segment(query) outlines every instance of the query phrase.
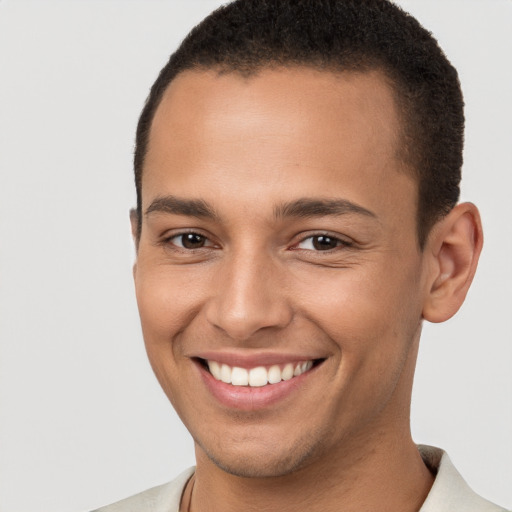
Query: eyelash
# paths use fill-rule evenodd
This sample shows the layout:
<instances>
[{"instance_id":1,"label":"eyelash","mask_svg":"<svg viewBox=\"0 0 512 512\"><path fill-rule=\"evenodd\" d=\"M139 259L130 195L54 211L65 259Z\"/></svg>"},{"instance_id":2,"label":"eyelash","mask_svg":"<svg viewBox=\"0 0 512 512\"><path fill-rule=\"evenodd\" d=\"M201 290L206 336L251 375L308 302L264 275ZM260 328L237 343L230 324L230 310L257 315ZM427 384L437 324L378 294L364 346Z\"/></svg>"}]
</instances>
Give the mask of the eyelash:
<instances>
[{"instance_id":1,"label":"eyelash","mask_svg":"<svg viewBox=\"0 0 512 512\"><path fill-rule=\"evenodd\" d=\"M315 233L303 238L289 249L294 250L301 250L314 252L318 253L323 252L329 253L339 249L350 248L353 244L348 241L324 232L322 233ZM175 234L162 240L163 245L173 245L178 250L188 252L215 247L215 245L207 236L195 231L188 231ZM207 244L196 248L188 248L183 246L183 237L188 235L192 235L200 238ZM323 250L315 248L313 240L322 238L322 237L336 243L335 247L329 248ZM300 248L299 245L304 243L309 240L311 241L312 248ZM180 239L182 240L181 245L177 245L173 240Z\"/></svg>"}]
</instances>

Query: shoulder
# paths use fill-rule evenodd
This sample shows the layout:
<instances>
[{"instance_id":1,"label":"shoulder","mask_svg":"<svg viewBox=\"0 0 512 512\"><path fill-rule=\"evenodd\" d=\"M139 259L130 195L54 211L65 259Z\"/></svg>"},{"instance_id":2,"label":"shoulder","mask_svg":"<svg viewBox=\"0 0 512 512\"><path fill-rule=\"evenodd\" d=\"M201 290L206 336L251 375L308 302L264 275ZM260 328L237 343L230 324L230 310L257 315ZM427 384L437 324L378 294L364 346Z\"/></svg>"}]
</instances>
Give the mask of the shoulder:
<instances>
[{"instance_id":1,"label":"shoulder","mask_svg":"<svg viewBox=\"0 0 512 512\"><path fill-rule=\"evenodd\" d=\"M162 485L154 487L110 505L98 509L92 512L178 512L181 498L185 485L194 472L193 466L180 474L177 478L172 481Z\"/></svg>"},{"instance_id":2,"label":"shoulder","mask_svg":"<svg viewBox=\"0 0 512 512\"><path fill-rule=\"evenodd\" d=\"M436 476L434 483L420 511L423 512L508 512L503 508L498 506L486 500L474 492L465 481L452 463L447 454L443 450L429 446L419 445L419 450L425 463Z\"/></svg>"}]
</instances>

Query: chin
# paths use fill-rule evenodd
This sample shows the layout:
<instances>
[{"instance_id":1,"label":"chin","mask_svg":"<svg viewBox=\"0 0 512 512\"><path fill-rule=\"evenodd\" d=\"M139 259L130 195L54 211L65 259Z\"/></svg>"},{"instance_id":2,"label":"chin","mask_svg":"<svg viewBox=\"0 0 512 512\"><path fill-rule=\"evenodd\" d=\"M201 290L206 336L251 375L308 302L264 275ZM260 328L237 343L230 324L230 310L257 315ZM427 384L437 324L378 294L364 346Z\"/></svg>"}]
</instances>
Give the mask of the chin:
<instances>
[{"instance_id":1,"label":"chin","mask_svg":"<svg viewBox=\"0 0 512 512\"><path fill-rule=\"evenodd\" d=\"M292 446L284 446L284 443L277 443L270 446L249 448L245 443L241 450L233 450L231 446L227 452L222 445L219 449L208 449L200 444L199 445L204 453L217 467L234 476L246 478L272 478L285 476L296 472L311 463L322 450L320 446L316 446L310 442L300 442Z\"/></svg>"}]
</instances>

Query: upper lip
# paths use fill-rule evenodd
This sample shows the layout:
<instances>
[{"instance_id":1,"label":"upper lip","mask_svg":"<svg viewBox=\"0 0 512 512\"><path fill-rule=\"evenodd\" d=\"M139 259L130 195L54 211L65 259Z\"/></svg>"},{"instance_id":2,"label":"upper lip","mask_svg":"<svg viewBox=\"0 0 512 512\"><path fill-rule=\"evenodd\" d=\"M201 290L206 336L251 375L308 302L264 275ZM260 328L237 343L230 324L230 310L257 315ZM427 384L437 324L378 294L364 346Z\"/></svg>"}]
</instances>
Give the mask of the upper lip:
<instances>
[{"instance_id":1,"label":"upper lip","mask_svg":"<svg viewBox=\"0 0 512 512\"><path fill-rule=\"evenodd\" d=\"M288 363L297 363L312 360L324 359L328 356L304 352L300 354L294 353L260 352L250 353L247 348L244 352L228 351L205 351L196 353L188 357L199 359L213 361L233 367L234 366L248 369L260 366L282 365Z\"/></svg>"}]
</instances>

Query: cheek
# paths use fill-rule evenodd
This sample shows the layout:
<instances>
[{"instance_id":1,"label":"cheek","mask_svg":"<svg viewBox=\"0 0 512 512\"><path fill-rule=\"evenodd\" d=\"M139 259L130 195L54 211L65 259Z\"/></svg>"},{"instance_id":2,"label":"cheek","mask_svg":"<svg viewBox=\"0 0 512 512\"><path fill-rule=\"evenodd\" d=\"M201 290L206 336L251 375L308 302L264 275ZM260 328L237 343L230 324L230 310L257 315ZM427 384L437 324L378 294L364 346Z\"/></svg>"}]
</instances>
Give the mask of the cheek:
<instances>
[{"instance_id":1,"label":"cheek","mask_svg":"<svg viewBox=\"0 0 512 512\"><path fill-rule=\"evenodd\" d=\"M352 355L355 363L365 358L373 359L377 363L396 356L396 351L405 349L404 345L412 338L421 319L421 305L419 300L417 270L415 266L394 261L386 262L382 261L378 263L369 263L363 266L336 270L323 275L305 276L301 279L301 288L296 293L310 319L322 328L345 355Z\"/></svg>"},{"instance_id":2,"label":"cheek","mask_svg":"<svg viewBox=\"0 0 512 512\"><path fill-rule=\"evenodd\" d=\"M403 386L399 383L408 377L404 370L408 365L420 323L421 311L410 291L414 281L413 275L402 274L402 278L383 276L381 270L358 278L340 275L337 279L331 279L315 297L315 301L310 299L310 319L327 334L338 356L333 362L333 389L339 390L328 403L331 414L338 418L345 418L347 425L357 417L362 421L378 414L389 404L393 396L400 396Z\"/></svg>"},{"instance_id":3,"label":"cheek","mask_svg":"<svg viewBox=\"0 0 512 512\"><path fill-rule=\"evenodd\" d=\"M175 342L175 337L179 330L179 320L184 314L185 306L176 286L160 272L148 271L140 264L135 281L136 294L145 347L150 364L157 379L165 393L175 408L179 405L175 400L180 397L173 392L177 387L179 379L179 361L181 352L179 344Z\"/></svg>"},{"instance_id":4,"label":"cheek","mask_svg":"<svg viewBox=\"0 0 512 512\"><path fill-rule=\"evenodd\" d=\"M194 279L189 278L186 271L172 270L164 265L149 265L139 264L135 282L137 300L141 322L146 342L151 344L170 343L176 333L182 330L184 326L192 320L198 309L200 301L198 288L193 286Z\"/></svg>"},{"instance_id":5,"label":"cheek","mask_svg":"<svg viewBox=\"0 0 512 512\"><path fill-rule=\"evenodd\" d=\"M181 353L180 344L175 342L176 336L180 329L187 307L185 303L186 295L178 293L179 287L163 273L155 270L147 271L143 266L139 265L135 281L136 294L144 341L149 361L160 384L171 400L172 381L176 378L177 363Z\"/></svg>"},{"instance_id":6,"label":"cheek","mask_svg":"<svg viewBox=\"0 0 512 512\"><path fill-rule=\"evenodd\" d=\"M202 417L203 412L200 408L201 401L197 399L198 391L188 377L187 370L188 365L183 365L185 348L181 333L186 331L197 315L198 305L201 301L198 292L189 284L193 283L185 271L172 270L167 267L139 265L135 282L137 299L146 350L153 371L161 387L176 411L186 425L190 424L188 418Z\"/></svg>"}]
</instances>

